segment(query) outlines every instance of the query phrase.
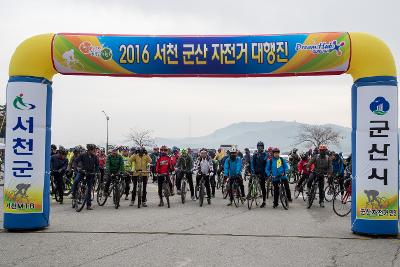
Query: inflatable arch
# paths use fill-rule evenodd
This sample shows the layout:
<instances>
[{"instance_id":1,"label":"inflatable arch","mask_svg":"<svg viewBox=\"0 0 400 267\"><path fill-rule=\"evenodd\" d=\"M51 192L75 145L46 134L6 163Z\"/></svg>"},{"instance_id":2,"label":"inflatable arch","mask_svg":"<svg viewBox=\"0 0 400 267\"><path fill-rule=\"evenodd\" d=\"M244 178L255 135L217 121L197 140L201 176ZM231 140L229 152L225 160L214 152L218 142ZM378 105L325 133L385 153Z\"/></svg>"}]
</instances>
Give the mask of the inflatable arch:
<instances>
[{"instance_id":1,"label":"inflatable arch","mask_svg":"<svg viewBox=\"0 0 400 267\"><path fill-rule=\"evenodd\" d=\"M95 75L153 77L244 77L351 74L354 80L352 88L352 150L353 172L351 230L356 233L369 234L398 235L398 125L397 82L395 62L389 49L382 41L370 35L362 33L332 32L304 34L233 36L145 36L78 34L45 34L32 37L20 44L11 59L7 92L7 114L4 207L4 228L11 230L44 228L49 225L50 202L49 191L49 173L52 97L52 77L58 73L69 75Z\"/></svg>"}]
</instances>

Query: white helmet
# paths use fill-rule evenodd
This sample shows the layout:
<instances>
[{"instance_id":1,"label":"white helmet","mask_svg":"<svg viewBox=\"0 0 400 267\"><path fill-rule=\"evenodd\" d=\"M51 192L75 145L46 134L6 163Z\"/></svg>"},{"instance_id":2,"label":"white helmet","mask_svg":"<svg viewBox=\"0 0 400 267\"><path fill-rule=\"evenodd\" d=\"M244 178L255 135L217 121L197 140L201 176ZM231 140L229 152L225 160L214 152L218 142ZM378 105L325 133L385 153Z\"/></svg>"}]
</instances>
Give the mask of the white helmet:
<instances>
[{"instance_id":1,"label":"white helmet","mask_svg":"<svg viewBox=\"0 0 400 267\"><path fill-rule=\"evenodd\" d=\"M230 153L237 153L238 152L236 148L235 147L231 147L229 150Z\"/></svg>"}]
</instances>

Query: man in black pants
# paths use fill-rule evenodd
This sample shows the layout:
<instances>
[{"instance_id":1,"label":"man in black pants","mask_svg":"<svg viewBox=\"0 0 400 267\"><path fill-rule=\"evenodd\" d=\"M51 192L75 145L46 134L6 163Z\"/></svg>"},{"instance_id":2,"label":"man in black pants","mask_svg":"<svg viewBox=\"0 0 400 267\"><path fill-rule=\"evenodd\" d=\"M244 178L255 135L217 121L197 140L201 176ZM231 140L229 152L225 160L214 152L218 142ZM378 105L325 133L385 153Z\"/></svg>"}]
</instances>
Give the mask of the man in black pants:
<instances>
[{"instance_id":1,"label":"man in black pants","mask_svg":"<svg viewBox=\"0 0 400 267\"><path fill-rule=\"evenodd\" d=\"M260 207L260 208L264 208L266 204L266 185L265 187L266 179L266 171L265 173L268 156L264 149L264 143L260 141L260 142L257 143L257 151L252 157L250 162L251 164L251 173L258 176L259 178L261 190L262 192L263 202Z\"/></svg>"},{"instance_id":2,"label":"man in black pants","mask_svg":"<svg viewBox=\"0 0 400 267\"><path fill-rule=\"evenodd\" d=\"M212 161L208 158L207 157L207 152L204 148L200 153L200 157L198 161L196 167L197 171L196 184L197 186L199 183L201 178L203 177L205 184L207 195L207 200L208 204L211 204L211 195L210 178L213 174L213 165Z\"/></svg>"},{"instance_id":3,"label":"man in black pants","mask_svg":"<svg viewBox=\"0 0 400 267\"><path fill-rule=\"evenodd\" d=\"M192 200L195 200L194 193L193 178L192 176L193 162L192 158L188 154L186 149L182 149L181 154L177 161L176 168L179 174L177 178L176 183L178 195L180 194L182 189L181 186L181 181L184 176L185 176L188 181L190 189L191 197Z\"/></svg>"},{"instance_id":4,"label":"man in black pants","mask_svg":"<svg viewBox=\"0 0 400 267\"><path fill-rule=\"evenodd\" d=\"M320 207L324 208L324 197L325 199L324 190L324 186L325 182L324 177L326 175L332 175L332 162L330 158L327 154L327 147L324 145L319 145L319 154L316 155L308 162L307 167L308 169L314 163L314 172L311 173L308 180L307 185L308 192L310 192L312 184L314 179L318 179L319 193L319 197Z\"/></svg>"},{"instance_id":5,"label":"man in black pants","mask_svg":"<svg viewBox=\"0 0 400 267\"><path fill-rule=\"evenodd\" d=\"M51 173L54 177L54 179L56 186L55 191L56 189L59 196L59 203L63 205L64 184L63 177L68 166L68 160L66 159L67 151L62 147L60 147L57 154L54 154L51 158Z\"/></svg>"}]
</instances>

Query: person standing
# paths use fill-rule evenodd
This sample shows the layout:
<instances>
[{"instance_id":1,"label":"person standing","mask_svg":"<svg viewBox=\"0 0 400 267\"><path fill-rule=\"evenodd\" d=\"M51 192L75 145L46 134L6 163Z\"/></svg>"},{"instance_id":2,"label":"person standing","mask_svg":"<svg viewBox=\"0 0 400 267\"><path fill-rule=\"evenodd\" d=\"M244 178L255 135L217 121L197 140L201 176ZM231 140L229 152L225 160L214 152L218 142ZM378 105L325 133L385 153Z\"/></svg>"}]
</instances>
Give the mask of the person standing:
<instances>
[{"instance_id":1,"label":"person standing","mask_svg":"<svg viewBox=\"0 0 400 267\"><path fill-rule=\"evenodd\" d=\"M137 185L140 177L143 183L142 190L142 206L147 208L147 188L148 176L149 172L148 167L151 164L152 160L149 155L147 155L144 147L138 148L137 154L132 155L129 161L131 162L133 175L133 185L132 196L130 206L133 206L135 202L137 189Z\"/></svg>"}]
</instances>

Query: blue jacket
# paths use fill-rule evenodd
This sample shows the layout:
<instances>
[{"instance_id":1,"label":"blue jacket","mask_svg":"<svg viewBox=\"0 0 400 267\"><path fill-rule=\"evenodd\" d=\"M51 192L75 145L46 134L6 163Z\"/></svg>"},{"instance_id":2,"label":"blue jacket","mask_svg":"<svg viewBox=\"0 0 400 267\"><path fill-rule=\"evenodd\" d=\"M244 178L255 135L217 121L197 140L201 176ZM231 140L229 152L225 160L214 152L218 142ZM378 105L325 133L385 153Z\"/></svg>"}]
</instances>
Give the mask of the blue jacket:
<instances>
[{"instance_id":1,"label":"blue jacket","mask_svg":"<svg viewBox=\"0 0 400 267\"><path fill-rule=\"evenodd\" d=\"M337 158L337 159L332 161L332 169L334 174L343 175L344 175L344 166L343 162L341 158Z\"/></svg>"},{"instance_id":2,"label":"blue jacket","mask_svg":"<svg viewBox=\"0 0 400 267\"><path fill-rule=\"evenodd\" d=\"M273 181L278 181L281 179L286 180L288 179L286 175L289 169L287 164L285 160L282 158L281 157L277 159L273 157L272 159L267 162L265 171L266 171L267 176L274 176ZM278 167L278 162L280 162L279 166Z\"/></svg>"},{"instance_id":3,"label":"blue jacket","mask_svg":"<svg viewBox=\"0 0 400 267\"><path fill-rule=\"evenodd\" d=\"M251 161L251 170L252 174L256 174L265 176L266 165L267 163L268 157L266 152L260 152L262 153L257 152L252 156Z\"/></svg>"},{"instance_id":4,"label":"blue jacket","mask_svg":"<svg viewBox=\"0 0 400 267\"><path fill-rule=\"evenodd\" d=\"M233 161L229 158L226 159L224 165L224 176L228 176L230 180L231 179L232 179L239 175L241 176L242 164L242 160L238 157L236 157L235 161Z\"/></svg>"}]
</instances>

